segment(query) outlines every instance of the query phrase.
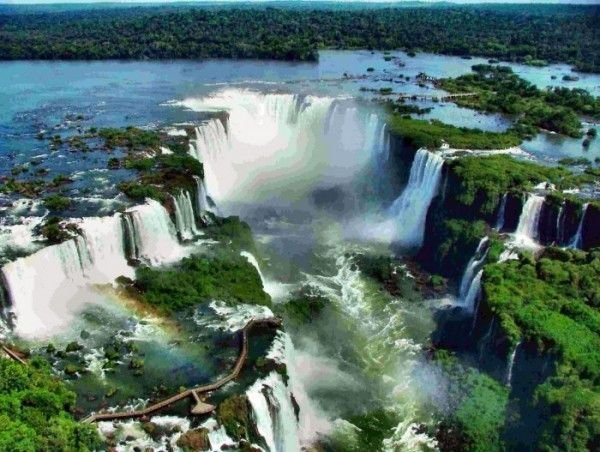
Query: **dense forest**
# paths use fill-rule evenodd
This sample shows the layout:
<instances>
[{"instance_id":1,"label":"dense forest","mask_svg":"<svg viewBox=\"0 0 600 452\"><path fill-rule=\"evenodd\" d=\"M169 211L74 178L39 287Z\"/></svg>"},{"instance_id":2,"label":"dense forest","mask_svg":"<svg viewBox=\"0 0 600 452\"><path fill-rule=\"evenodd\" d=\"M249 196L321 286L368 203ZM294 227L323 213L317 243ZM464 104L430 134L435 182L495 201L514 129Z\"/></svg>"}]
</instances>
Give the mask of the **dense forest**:
<instances>
[{"instance_id":1,"label":"dense forest","mask_svg":"<svg viewBox=\"0 0 600 452\"><path fill-rule=\"evenodd\" d=\"M462 6L391 8L298 8L246 7L200 8L187 5L178 7L150 7L91 9L64 8L54 12L0 8L0 59L100 59L251 58L315 61L318 57L318 49L404 49L415 52L420 50L461 56L476 55L513 61L536 62L567 62L582 71L600 72L600 36L597 25L600 21L600 7L542 5L467 7Z\"/></svg>"}]
</instances>

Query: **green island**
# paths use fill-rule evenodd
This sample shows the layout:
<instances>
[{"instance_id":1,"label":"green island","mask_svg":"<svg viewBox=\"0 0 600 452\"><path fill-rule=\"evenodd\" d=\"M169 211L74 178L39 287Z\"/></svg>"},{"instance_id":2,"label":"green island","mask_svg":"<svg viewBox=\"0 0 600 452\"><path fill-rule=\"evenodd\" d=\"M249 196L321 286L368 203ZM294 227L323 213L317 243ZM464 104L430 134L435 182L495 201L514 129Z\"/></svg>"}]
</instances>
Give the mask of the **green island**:
<instances>
[{"instance_id":1,"label":"green island","mask_svg":"<svg viewBox=\"0 0 600 452\"><path fill-rule=\"evenodd\" d=\"M19 11L19 7L0 9L0 59L96 59L253 58L316 61L319 49L407 49L410 55L422 51L464 56L476 55L540 65L549 62L567 62L581 71L598 72L600 42L595 29L596 6L542 5L480 5L470 8L452 5L429 7L373 7L369 9L323 3L314 5L282 5L278 8L258 5L247 7L197 7L188 5L136 8L118 8L42 11Z\"/></svg>"},{"instance_id":2,"label":"green island","mask_svg":"<svg viewBox=\"0 0 600 452\"><path fill-rule=\"evenodd\" d=\"M472 74L463 75L455 79L443 79L437 82L440 87L451 93L473 93L477 95L454 98L454 102L461 106L494 113L503 113L516 119L510 131L524 138L535 136L540 128L577 138L583 137L579 116L583 115L595 119L600 119L600 99L591 95L583 89L556 88L542 90L513 73L510 67L495 65L474 65Z\"/></svg>"},{"instance_id":3,"label":"green island","mask_svg":"<svg viewBox=\"0 0 600 452\"><path fill-rule=\"evenodd\" d=\"M517 134L510 132L503 133L487 132L478 129L452 126L437 120L425 120L415 119L408 116L393 115L389 123L391 131L412 145L419 148L437 149L446 142L451 148L460 149L475 149L488 150L509 148L519 145L522 140Z\"/></svg>"}]
</instances>

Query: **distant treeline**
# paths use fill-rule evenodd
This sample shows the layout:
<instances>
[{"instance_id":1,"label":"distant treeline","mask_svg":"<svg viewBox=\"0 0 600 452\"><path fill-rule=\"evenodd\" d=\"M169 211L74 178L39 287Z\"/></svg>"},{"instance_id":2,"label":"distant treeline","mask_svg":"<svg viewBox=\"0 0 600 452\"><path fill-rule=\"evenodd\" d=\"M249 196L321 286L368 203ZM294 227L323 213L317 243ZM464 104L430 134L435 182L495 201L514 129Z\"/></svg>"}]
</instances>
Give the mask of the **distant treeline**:
<instances>
[{"instance_id":1,"label":"distant treeline","mask_svg":"<svg viewBox=\"0 0 600 452\"><path fill-rule=\"evenodd\" d=\"M582 71L600 72L600 7L596 6L501 5L494 7L466 7L462 6L398 8L352 9L247 7L218 9L180 6L91 9L67 9L57 12L16 12L0 8L0 59L154 59L251 58L313 61L318 58L318 50L324 48L426 51L454 55L476 55L513 61L543 62L567 62Z\"/></svg>"}]
</instances>

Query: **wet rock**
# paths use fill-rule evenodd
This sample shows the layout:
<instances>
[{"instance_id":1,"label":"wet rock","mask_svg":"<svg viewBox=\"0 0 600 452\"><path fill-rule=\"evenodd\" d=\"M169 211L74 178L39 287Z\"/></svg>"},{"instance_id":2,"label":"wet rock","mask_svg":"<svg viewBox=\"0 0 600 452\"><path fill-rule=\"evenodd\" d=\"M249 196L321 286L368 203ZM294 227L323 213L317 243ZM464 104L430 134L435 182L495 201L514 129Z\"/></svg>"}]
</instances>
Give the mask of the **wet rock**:
<instances>
[{"instance_id":1,"label":"wet rock","mask_svg":"<svg viewBox=\"0 0 600 452\"><path fill-rule=\"evenodd\" d=\"M200 429L190 430L182 435L177 441L177 446L181 447L185 451L205 451L211 448L208 435L208 430L204 428L198 428Z\"/></svg>"}]
</instances>

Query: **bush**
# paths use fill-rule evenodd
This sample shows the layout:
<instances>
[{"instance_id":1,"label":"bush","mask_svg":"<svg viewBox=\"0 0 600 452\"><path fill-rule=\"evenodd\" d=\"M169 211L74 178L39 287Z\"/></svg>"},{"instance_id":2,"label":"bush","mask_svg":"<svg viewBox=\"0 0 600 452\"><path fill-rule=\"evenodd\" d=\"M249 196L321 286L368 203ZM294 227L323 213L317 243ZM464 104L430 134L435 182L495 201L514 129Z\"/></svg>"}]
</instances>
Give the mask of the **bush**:
<instances>
[{"instance_id":1,"label":"bush","mask_svg":"<svg viewBox=\"0 0 600 452\"><path fill-rule=\"evenodd\" d=\"M135 285L141 292L143 299L150 304L154 305L168 312L176 312L203 302L214 300L270 306L271 302L270 297L264 292L261 279L256 269L243 257L236 252L228 251L213 257L201 256L195 256L184 259L173 268L165 269L157 269L145 267L137 269L137 279Z\"/></svg>"},{"instance_id":2,"label":"bush","mask_svg":"<svg viewBox=\"0 0 600 452\"><path fill-rule=\"evenodd\" d=\"M50 370L46 364L39 360L33 360L26 366L8 359L0 359L0 426L0 450L5 451L65 450L74 451L85 451L98 450L102 448L95 426L78 423L72 418L70 411L75 402L75 394L68 390L64 384L50 374Z\"/></svg>"},{"instance_id":3,"label":"bush","mask_svg":"<svg viewBox=\"0 0 600 452\"><path fill-rule=\"evenodd\" d=\"M64 196L56 194L57 195L51 195L44 198L44 206L48 209L52 211L61 211L65 210L69 208L71 204L71 200Z\"/></svg>"}]
</instances>

